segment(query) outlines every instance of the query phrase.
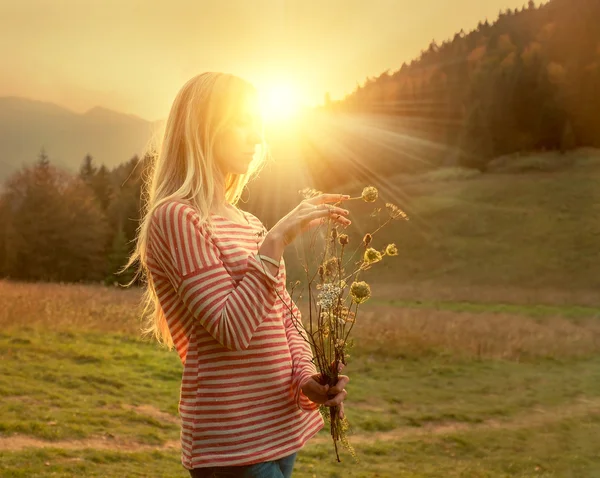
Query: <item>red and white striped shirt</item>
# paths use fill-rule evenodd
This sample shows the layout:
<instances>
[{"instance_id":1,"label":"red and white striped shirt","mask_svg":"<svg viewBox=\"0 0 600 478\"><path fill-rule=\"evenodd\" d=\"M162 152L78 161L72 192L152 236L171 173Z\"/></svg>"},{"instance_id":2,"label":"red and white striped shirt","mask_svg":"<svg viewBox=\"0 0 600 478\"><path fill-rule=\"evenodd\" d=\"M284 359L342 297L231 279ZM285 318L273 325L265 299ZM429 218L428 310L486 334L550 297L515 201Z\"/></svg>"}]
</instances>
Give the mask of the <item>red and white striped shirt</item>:
<instances>
[{"instance_id":1,"label":"red and white striped shirt","mask_svg":"<svg viewBox=\"0 0 600 478\"><path fill-rule=\"evenodd\" d=\"M184 366L180 394L179 410L182 421L182 465L187 468L245 465L282 458L300 449L306 441L322 428L323 422L317 407L301 391L301 386L316 372L310 347L300 335L291 318L288 306L292 306L296 318L300 313L286 290L286 274L283 258L277 275L273 276L256 255L266 231L260 220L250 213L244 212L249 224L238 224L222 216L211 215L212 231L208 229L192 206L181 201L171 201L158 207L152 216L149 232L147 264L178 353Z\"/></svg>"}]
</instances>

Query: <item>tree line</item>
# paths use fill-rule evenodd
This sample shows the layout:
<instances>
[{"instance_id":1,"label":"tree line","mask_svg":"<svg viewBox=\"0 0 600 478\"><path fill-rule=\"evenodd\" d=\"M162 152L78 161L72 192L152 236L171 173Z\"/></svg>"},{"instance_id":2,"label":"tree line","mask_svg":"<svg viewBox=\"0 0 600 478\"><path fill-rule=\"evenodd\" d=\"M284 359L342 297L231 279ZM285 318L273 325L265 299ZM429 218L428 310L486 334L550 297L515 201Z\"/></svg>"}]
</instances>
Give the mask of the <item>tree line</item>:
<instances>
[{"instance_id":1,"label":"tree line","mask_svg":"<svg viewBox=\"0 0 600 478\"><path fill-rule=\"evenodd\" d=\"M482 22L475 31L465 35L463 31L439 45L435 41L414 61L393 73L387 72L369 79L341 101L326 100L325 108L331 112L371 114L400 120L406 133L419 140L419 152L410 152L410 145L385 154L419 156L421 163L440 164L450 161L484 170L491 158L513 152L552 149L568 150L583 145L600 147L600 70L600 29L595 26L600 14L600 0L552 0L538 7L531 1L522 9L503 11L495 23ZM0 277L20 280L78 282L127 283L133 278L134 270L116 274L126 262L133 247L143 205L142 186L152 158L136 156L112 169L97 164L89 154L84 158L77 174L72 174L54 166L43 149L36 162L13 174L6 182L0 196ZM353 137L348 142L365 157L370 157L372 169L382 175L397 164L373 152L373 146ZM343 174L335 175L327 153L320 162L338 182L343 180ZM429 158L422 144L433 145ZM253 187L259 188L269 177L262 177ZM315 158L320 152L314 148L306 153Z\"/></svg>"},{"instance_id":2,"label":"tree line","mask_svg":"<svg viewBox=\"0 0 600 478\"><path fill-rule=\"evenodd\" d=\"M135 156L128 161L110 170L103 165L97 166L90 154L85 157L77 174L72 174L53 165L45 151L42 151L35 163L16 172L6 181L0 200L0 277L21 280L62 282L100 282L106 284L124 284L132 279L135 272L132 267L121 274L116 274L125 264L133 246L142 206L142 181L149 164L148 158L141 159Z\"/></svg>"},{"instance_id":3,"label":"tree line","mask_svg":"<svg viewBox=\"0 0 600 478\"><path fill-rule=\"evenodd\" d=\"M343 99L335 102L326 96L324 107L330 111L375 114L404 119L401 127L413 137L425 140L433 146L430 153L419 152L425 159L433 164L453 163L485 170L487 164L493 157L524 151L557 150L565 151L581 146L600 147L600 50L600 2L596 0L553 0L538 6L532 0L521 9L501 11L493 24L483 20L471 33L460 32L440 45L434 40L417 59L393 72L387 71L376 77L369 78Z\"/></svg>"}]
</instances>

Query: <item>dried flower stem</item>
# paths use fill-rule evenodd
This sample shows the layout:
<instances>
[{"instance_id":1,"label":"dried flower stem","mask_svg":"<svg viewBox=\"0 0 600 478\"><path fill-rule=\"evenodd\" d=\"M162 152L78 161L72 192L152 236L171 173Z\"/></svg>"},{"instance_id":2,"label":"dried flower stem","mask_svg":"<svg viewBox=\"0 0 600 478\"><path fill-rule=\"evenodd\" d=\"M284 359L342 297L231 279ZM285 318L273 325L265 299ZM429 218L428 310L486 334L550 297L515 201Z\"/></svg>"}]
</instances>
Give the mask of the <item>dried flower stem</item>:
<instances>
[{"instance_id":1,"label":"dried flower stem","mask_svg":"<svg viewBox=\"0 0 600 478\"><path fill-rule=\"evenodd\" d=\"M334 387L339 380L340 364L346 364L347 355L346 351L349 346L349 338L358 317L359 305L370 298L371 290L368 283L356 281L361 272L369 269L387 255L397 255L396 244L389 244L381 253L368 244L372 240L372 236L403 213L397 206L387 203L386 207L392 211L391 216L373 232L367 235L369 239L358 246L349 259L345 260L347 256L346 245L350 242L347 235L339 236L337 227L332 226L334 220L331 216L314 229L314 233L309 235L310 239L309 252L303 237L302 242L306 261L303 265L306 276L308 291L309 324L307 331L300 318L295 312L292 294L289 301L281 300L289 313L293 325L304 340L309 343L313 351L313 361L320 374L319 382ZM337 460L340 461L338 446L338 440L355 456L354 452L346 437L348 425L347 419L339 418L339 407L329 407L327 415ZM373 187L366 187L362 196L347 199L352 200L361 199L372 204L378 200L378 190ZM344 277L346 265L352 262L356 254L364 245L365 257L350 274ZM320 228L326 224L325 246L321 255L315 253L316 237L324 231ZM310 266L311 258L320 257L320 263L311 274ZM313 287L318 280L316 287L319 291L316 300ZM278 287L274 287L277 295L282 300ZM348 287L348 280L354 277L354 282ZM344 304L350 300L347 308ZM264 262L262 266L266 273ZM349 293L345 294L347 288Z\"/></svg>"}]
</instances>

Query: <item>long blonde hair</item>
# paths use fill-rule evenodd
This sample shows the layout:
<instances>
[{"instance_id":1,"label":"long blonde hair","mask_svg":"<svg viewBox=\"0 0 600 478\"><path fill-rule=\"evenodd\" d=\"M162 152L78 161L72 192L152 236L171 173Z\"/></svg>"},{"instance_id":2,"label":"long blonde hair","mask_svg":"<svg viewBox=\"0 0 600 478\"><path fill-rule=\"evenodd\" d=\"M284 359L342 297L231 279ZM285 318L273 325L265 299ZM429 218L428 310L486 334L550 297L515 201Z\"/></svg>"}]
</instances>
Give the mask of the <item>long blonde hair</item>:
<instances>
[{"instance_id":1,"label":"long blonde hair","mask_svg":"<svg viewBox=\"0 0 600 478\"><path fill-rule=\"evenodd\" d=\"M139 259L139 266L133 279L125 286L130 286L140 275L144 276L143 312L142 317L145 322L144 333L152 335L160 342L172 348L173 342L164 313L159 303L155 286L146 264L150 220L154 211L166 201L177 200L186 202L196 209L201 219L210 225L210 211L218 200L216 195L225 192L225 201L236 206L247 183L263 165L267 154L267 149L263 139L262 147L245 174L227 174L223 177L215 160L214 147L219 134L230 125L244 100L256 94L254 87L240 78L230 74L207 72L190 79L179 91L172 105L161 140L148 156L152 161L143 185L142 197L145 198L140 225L137 231L136 246L122 272Z\"/></svg>"}]
</instances>

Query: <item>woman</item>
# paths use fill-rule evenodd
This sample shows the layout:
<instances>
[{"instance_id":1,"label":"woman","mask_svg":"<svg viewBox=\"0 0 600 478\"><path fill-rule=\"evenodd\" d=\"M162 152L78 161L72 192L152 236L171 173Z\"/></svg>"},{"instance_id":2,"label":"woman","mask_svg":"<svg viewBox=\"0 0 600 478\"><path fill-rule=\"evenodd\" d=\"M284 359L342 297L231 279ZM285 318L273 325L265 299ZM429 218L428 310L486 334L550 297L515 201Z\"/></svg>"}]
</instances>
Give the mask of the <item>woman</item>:
<instances>
[{"instance_id":1,"label":"woman","mask_svg":"<svg viewBox=\"0 0 600 478\"><path fill-rule=\"evenodd\" d=\"M184 367L180 395L182 463L193 477L290 477L296 453L323 425L317 404L343 406L348 378L342 375L335 387L320 386L310 348L292 322L290 308L297 319L300 313L286 290L286 274L282 256L284 249L297 235L319 224L328 216L341 225L349 225L348 211L336 205L350 196L327 194L305 200L279 221L269 232L255 216L236 207L243 188L263 162L264 148L255 88L238 77L220 73L204 73L187 82L174 100L148 188L146 210L138 232L137 245L127 267L140 258L140 272L147 277L145 296L151 330L159 340L176 349Z\"/></svg>"}]
</instances>

